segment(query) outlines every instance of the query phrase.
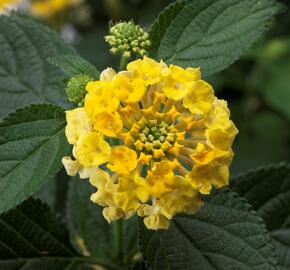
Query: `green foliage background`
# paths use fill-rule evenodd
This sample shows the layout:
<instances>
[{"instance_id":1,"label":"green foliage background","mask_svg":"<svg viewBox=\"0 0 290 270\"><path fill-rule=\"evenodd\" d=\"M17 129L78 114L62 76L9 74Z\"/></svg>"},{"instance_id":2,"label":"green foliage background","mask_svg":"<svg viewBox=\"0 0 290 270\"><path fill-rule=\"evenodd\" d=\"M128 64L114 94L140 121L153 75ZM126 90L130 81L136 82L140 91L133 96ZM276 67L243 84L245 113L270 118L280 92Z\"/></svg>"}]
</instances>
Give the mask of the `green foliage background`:
<instances>
[{"instance_id":1,"label":"green foliage background","mask_svg":"<svg viewBox=\"0 0 290 270\"><path fill-rule=\"evenodd\" d=\"M0 57L0 116L3 120L0 125L0 269L8 270L53 269L93 269L97 264L109 269L194 269L201 270L214 269L269 270L290 268L290 106L290 5L288 1L282 1L287 8L284 12L278 13L282 8L273 0L262 0L254 3L250 0L182 0L165 10L150 30L153 45L150 52L150 56L186 66L197 65L202 67L204 78L213 84L218 97L228 100L233 119L240 132L234 144L235 156L232 167L232 176L230 188L215 192L207 198L205 206L194 216L178 216L168 231L149 232L136 218L125 221L121 227L116 222L109 226L101 216L102 209L88 201L93 188L85 181L67 176L61 168L60 158L71 151L63 133L65 124L64 109L69 108L63 89L66 81L74 75L84 72L97 79L100 71L109 66L117 67L119 59L109 54L109 49L102 37L108 33L108 22L132 19L149 29L161 10L174 1L156 0L119 0L101 1L87 0L91 10L91 19L86 25L72 22L78 38L69 47L55 33L25 17L0 17L0 47L4 52ZM53 105L29 105L35 103L52 103ZM44 203L50 206L53 212Z\"/></svg>"}]
</instances>

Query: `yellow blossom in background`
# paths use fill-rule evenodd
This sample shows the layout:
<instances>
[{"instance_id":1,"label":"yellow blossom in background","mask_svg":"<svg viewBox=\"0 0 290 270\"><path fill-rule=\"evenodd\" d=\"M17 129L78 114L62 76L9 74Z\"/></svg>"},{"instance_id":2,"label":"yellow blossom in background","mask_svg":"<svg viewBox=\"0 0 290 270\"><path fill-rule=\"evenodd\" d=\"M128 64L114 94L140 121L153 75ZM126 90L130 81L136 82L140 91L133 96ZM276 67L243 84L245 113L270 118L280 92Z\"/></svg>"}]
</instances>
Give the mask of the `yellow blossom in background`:
<instances>
[{"instance_id":1,"label":"yellow blossom in background","mask_svg":"<svg viewBox=\"0 0 290 270\"><path fill-rule=\"evenodd\" d=\"M10 6L10 5L14 5L19 3L22 1L20 0L0 0L0 11Z\"/></svg>"},{"instance_id":2,"label":"yellow blossom in background","mask_svg":"<svg viewBox=\"0 0 290 270\"><path fill-rule=\"evenodd\" d=\"M74 145L73 152L74 160L69 157L64 157L63 162L68 174L75 175L78 171L83 178L88 175L91 184L98 189L90 198L93 202L104 207L103 215L109 222L122 218L128 218L135 214L144 217L144 222L148 229L167 229L171 219L178 213L194 214L202 204L199 194L209 194L213 187L220 188L228 184L229 168L233 155L231 145L238 131L230 119L230 114L225 101L216 98L212 86L201 79L201 71L197 68L183 68L173 65L168 66L163 62L158 63L152 59L145 57L127 64L127 70L117 73L111 69L103 70L99 81L88 82L84 106L67 112L67 121L66 134L69 142Z\"/></svg>"},{"instance_id":3,"label":"yellow blossom in background","mask_svg":"<svg viewBox=\"0 0 290 270\"><path fill-rule=\"evenodd\" d=\"M18 1L16 0L0 0L0 7L2 7L9 4L12 4Z\"/></svg>"},{"instance_id":4,"label":"yellow blossom in background","mask_svg":"<svg viewBox=\"0 0 290 270\"><path fill-rule=\"evenodd\" d=\"M77 6L83 1L81 0L31 0L31 9L32 13L38 16L43 17L50 17L58 13L59 13L68 8Z\"/></svg>"},{"instance_id":5,"label":"yellow blossom in background","mask_svg":"<svg viewBox=\"0 0 290 270\"><path fill-rule=\"evenodd\" d=\"M25 12L27 12L39 17L44 18L48 18L48 19L56 15L61 13L67 9L80 6L84 1L82 0L0 0L0 11L10 7L15 7Z\"/></svg>"}]
</instances>

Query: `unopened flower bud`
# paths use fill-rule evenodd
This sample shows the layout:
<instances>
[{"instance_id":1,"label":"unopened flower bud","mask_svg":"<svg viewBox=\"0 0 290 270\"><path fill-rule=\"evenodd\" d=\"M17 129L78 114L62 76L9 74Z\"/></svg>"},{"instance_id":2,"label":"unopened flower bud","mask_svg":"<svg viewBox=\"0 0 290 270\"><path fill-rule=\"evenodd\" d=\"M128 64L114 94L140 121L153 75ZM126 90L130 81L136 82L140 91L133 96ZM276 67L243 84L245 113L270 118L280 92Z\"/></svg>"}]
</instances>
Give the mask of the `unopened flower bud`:
<instances>
[{"instance_id":1,"label":"unopened flower bud","mask_svg":"<svg viewBox=\"0 0 290 270\"><path fill-rule=\"evenodd\" d=\"M75 103L80 106L84 105L83 104L86 93L86 87L87 83L94 80L93 78L87 75L77 75L73 77L68 81L68 82L65 90L67 95L68 101L74 103Z\"/></svg>"},{"instance_id":2,"label":"unopened flower bud","mask_svg":"<svg viewBox=\"0 0 290 270\"><path fill-rule=\"evenodd\" d=\"M139 25L135 25L133 21L127 22L121 22L115 25L110 27L109 35L105 37L105 41L111 46L110 52L114 54L122 54L127 58L131 57L132 54L136 54L137 56L141 57L147 54L147 51L151 43L149 39L149 34L144 31Z\"/></svg>"}]
</instances>

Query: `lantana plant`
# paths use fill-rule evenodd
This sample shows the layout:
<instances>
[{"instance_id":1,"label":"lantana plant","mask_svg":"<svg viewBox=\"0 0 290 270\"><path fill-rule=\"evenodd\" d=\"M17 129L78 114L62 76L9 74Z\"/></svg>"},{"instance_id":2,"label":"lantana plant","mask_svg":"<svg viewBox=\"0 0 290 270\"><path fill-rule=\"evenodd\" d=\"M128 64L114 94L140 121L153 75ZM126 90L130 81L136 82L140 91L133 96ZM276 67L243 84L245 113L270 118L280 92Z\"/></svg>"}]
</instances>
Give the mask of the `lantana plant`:
<instances>
[{"instance_id":1,"label":"lantana plant","mask_svg":"<svg viewBox=\"0 0 290 270\"><path fill-rule=\"evenodd\" d=\"M290 185L290 167L285 163L255 170L230 179L230 167L234 154L232 146L238 130L230 117L230 110L226 101L217 97L209 76L226 68L235 61L258 39L282 6L273 0L252 1L248 0L182 0L168 6L153 23L148 32L132 20L110 23L108 33L104 38L111 53L121 60L118 67L106 67L100 72L91 64L79 56L73 48L63 43L55 33L29 19L13 15L0 17L0 73L1 91L0 112L3 119L0 125L0 269L170 269L273 270L288 264L281 257L286 251L273 243L269 232L268 215L275 208L280 213L279 218L289 215L289 206L286 212L283 203L270 205L269 211L260 211L266 187L279 184ZM46 180L63 182L67 179L69 192L62 195L67 209L55 215L44 203L34 197ZM69 232L65 227L64 222L68 223Z\"/></svg>"}]
</instances>

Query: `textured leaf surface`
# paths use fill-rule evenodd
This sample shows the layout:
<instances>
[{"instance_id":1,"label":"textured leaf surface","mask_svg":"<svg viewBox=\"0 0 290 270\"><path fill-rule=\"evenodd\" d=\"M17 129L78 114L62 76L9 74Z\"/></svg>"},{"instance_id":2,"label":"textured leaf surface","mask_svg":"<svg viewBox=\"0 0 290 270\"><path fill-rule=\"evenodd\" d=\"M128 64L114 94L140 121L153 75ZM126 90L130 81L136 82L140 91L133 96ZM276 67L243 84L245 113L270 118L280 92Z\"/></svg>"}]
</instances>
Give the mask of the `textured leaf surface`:
<instances>
[{"instance_id":1,"label":"textured leaf surface","mask_svg":"<svg viewBox=\"0 0 290 270\"><path fill-rule=\"evenodd\" d=\"M38 201L30 199L26 201L18 207L0 216L0 266L1 270L35 270L44 269L42 270L84 269L79 267L80 262L77 254L70 245L68 232L64 225L59 223L47 207Z\"/></svg>"},{"instance_id":2,"label":"textured leaf surface","mask_svg":"<svg viewBox=\"0 0 290 270\"><path fill-rule=\"evenodd\" d=\"M33 194L33 198L38 199L49 206L50 208L54 210L55 209L56 197L56 181L58 180L56 177L56 176L46 181L37 192Z\"/></svg>"},{"instance_id":3,"label":"textured leaf surface","mask_svg":"<svg viewBox=\"0 0 290 270\"><path fill-rule=\"evenodd\" d=\"M180 216L175 218L172 222L169 230L162 230L155 232L145 229L143 225L141 229L141 249L146 262L150 265L151 269L179 269L212 270L216 269L223 270L254 270L259 270L276 269L276 259L273 247L270 242L270 238L267 233L263 222L245 201L238 197L233 193L226 190L219 192L208 201L195 216Z\"/></svg>"},{"instance_id":4,"label":"textured leaf surface","mask_svg":"<svg viewBox=\"0 0 290 270\"><path fill-rule=\"evenodd\" d=\"M150 55L155 56L153 55L158 55L158 51L161 44L163 38L166 34L167 29L175 18L183 8L185 6L186 2L185 0L181 1L178 1L170 5L166 8L161 13L158 18L151 27L150 30L150 38L152 41L152 43L150 47Z\"/></svg>"},{"instance_id":5,"label":"textured leaf surface","mask_svg":"<svg viewBox=\"0 0 290 270\"><path fill-rule=\"evenodd\" d=\"M118 264L116 240L116 223L108 224L102 214L102 208L90 201L90 195L96 191L87 181L76 178L73 178L69 189L67 210L68 212L68 224L71 234L72 241L79 252L85 255L90 255L95 258L102 260L108 263L114 261ZM137 238L138 223L136 218L131 218L131 219L123 221L122 232L122 240L123 259L125 264L129 263L133 256L137 254L138 250L137 243L138 236Z\"/></svg>"},{"instance_id":6,"label":"textured leaf surface","mask_svg":"<svg viewBox=\"0 0 290 270\"><path fill-rule=\"evenodd\" d=\"M3 121L0 126L0 212L6 211L12 208L37 191L44 182L50 177L54 176L61 166L61 161L62 157L69 153L70 148L66 140L64 132L64 128L66 124L64 113L62 109L54 105L32 105L29 107L18 110Z\"/></svg>"},{"instance_id":7,"label":"textured leaf surface","mask_svg":"<svg viewBox=\"0 0 290 270\"><path fill-rule=\"evenodd\" d=\"M47 61L48 58L61 54L75 54L74 50L70 47L64 44L62 40L54 33L47 28L28 19L19 18L12 16L0 16L0 91L1 95L0 104L0 118L17 108L34 103L50 103L67 106L65 94L63 90L62 74L59 69Z\"/></svg>"},{"instance_id":8,"label":"textured leaf surface","mask_svg":"<svg viewBox=\"0 0 290 270\"><path fill-rule=\"evenodd\" d=\"M259 214L264 220L268 229L271 233L276 249L278 255L278 259L282 269L290 269L290 165L288 164L282 163L278 165L273 165L248 172L233 179L231 185L232 189L245 198L252 204Z\"/></svg>"},{"instance_id":9,"label":"textured leaf surface","mask_svg":"<svg viewBox=\"0 0 290 270\"><path fill-rule=\"evenodd\" d=\"M98 79L100 75L98 71L94 66L84 59L80 57L72 55L61 55L50 59L49 60L51 63L57 66L65 73L67 78L68 78L72 77L76 75L83 74L91 76L93 78Z\"/></svg>"},{"instance_id":10,"label":"textured leaf surface","mask_svg":"<svg viewBox=\"0 0 290 270\"><path fill-rule=\"evenodd\" d=\"M186 67L190 66L201 67L205 76L222 70L227 67L240 57L246 49L250 47L266 29L270 20L280 9L280 7L275 0L262 0L258 1L246 0L188 0L186 1L181 1L164 10L152 26L150 32L152 44L151 56L158 59L162 59L168 63L172 63Z\"/></svg>"}]
</instances>

